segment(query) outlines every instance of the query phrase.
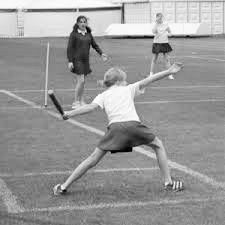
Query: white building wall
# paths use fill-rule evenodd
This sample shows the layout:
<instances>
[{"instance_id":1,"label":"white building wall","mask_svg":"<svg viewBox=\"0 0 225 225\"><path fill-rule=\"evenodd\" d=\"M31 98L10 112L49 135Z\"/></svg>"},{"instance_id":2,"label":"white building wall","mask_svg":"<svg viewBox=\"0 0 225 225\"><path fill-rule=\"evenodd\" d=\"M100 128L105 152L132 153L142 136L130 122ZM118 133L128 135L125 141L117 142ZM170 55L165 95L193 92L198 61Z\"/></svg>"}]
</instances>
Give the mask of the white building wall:
<instances>
[{"instance_id":1,"label":"white building wall","mask_svg":"<svg viewBox=\"0 0 225 225\"><path fill-rule=\"evenodd\" d=\"M168 22L170 23L174 23L176 19L175 3L176 2L165 2L162 6L163 10L162 11L167 19ZM152 14L152 22L155 21L155 14L156 13Z\"/></svg>"},{"instance_id":2,"label":"white building wall","mask_svg":"<svg viewBox=\"0 0 225 225\"><path fill-rule=\"evenodd\" d=\"M176 8L175 10L176 14L175 15L176 19L175 19L176 21L174 22L181 23L187 23L188 21L188 9L187 2L183 1L184 2L176 2L175 4Z\"/></svg>"},{"instance_id":3,"label":"white building wall","mask_svg":"<svg viewBox=\"0 0 225 225\"><path fill-rule=\"evenodd\" d=\"M149 3L142 2L144 3L132 4L125 4L124 7L124 13L125 11L124 17L125 23L149 23L150 17L150 8Z\"/></svg>"},{"instance_id":4,"label":"white building wall","mask_svg":"<svg viewBox=\"0 0 225 225\"><path fill-rule=\"evenodd\" d=\"M93 35L97 36L101 36L109 25L113 23L121 23L121 10L111 10L113 11L108 10L104 11L103 9L99 11L77 12L26 12L24 20L24 36L29 37L57 36L68 36L72 30L78 16L82 15L86 16L89 20L89 24L92 29Z\"/></svg>"},{"instance_id":5,"label":"white building wall","mask_svg":"<svg viewBox=\"0 0 225 225\"><path fill-rule=\"evenodd\" d=\"M155 17L156 13L161 12L163 12L163 3L161 2L152 2L151 4L150 2L151 17L151 21L149 22L153 22L155 21Z\"/></svg>"},{"instance_id":6,"label":"white building wall","mask_svg":"<svg viewBox=\"0 0 225 225\"><path fill-rule=\"evenodd\" d=\"M212 11L212 33L215 34L219 34L223 32L223 18L224 14L223 7L223 2L212 2L212 7L211 5Z\"/></svg>"},{"instance_id":7,"label":"white building wall","mask_svg":"<svg viewBox=\"0 0 225 225\"><path fill-rule=\"evenodd\" d=\"M199 2L188 2L188 21L191 23L199 23L200 21L200 6Z\"/></svg>"},{"instance_id":8,"label":"white building wall","mask_svg":"<svg viewBox=\"0 0 225 225\"><path fill-rule=\"evenodd\" d=\"M17 13L15 12L0 12L0 37L15 36L17 35Z\"/></svg>"},{"instance_id":9,"label":"white building wall","mask_svg":"<svg viewBox=\"0 0 225 225\"><path fill-rule=\"evenodd\" d=\"M211 30L211 34L220 34L225 33L225 0L166 0L168 1L158 0L113 0L118 3L118 2L123 3L125 8L124 13L125 23L151 23L155 21L155 16L157 12L162 12L169 23L196 23L203 22L209 25Z\"/></svg>"}]
</instances>

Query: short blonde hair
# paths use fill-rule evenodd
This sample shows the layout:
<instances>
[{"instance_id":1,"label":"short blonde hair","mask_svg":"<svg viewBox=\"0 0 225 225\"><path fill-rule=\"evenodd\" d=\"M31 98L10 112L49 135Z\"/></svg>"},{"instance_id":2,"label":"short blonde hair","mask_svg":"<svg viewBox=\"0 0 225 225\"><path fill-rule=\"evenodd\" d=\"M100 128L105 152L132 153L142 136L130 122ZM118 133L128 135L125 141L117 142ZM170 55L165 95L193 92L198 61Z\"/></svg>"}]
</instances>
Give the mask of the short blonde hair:
<instances>
[{"instance_id":1,"label":"short blonde hair","mask_svg":"<svg viewBox=\"0 0 225 225\"><path fill-rule=\"evenodd\" d=\"M103 82L106 87L109 87L113 85L118 81L125 81L127 76L125 72L121 69L118 67L113 67L109 69L108 69L104 75L104 80Z\"/></svg>"}]
</instances>

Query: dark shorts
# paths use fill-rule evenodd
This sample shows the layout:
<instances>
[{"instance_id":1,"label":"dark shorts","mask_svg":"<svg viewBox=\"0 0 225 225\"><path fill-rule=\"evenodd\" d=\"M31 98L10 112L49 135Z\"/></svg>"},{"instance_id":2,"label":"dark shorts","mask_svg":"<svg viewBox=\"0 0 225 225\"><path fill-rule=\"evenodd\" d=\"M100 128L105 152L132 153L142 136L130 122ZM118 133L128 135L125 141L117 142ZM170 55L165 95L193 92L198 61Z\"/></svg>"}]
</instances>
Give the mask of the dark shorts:
<instances>
[{"instance_id":1,"label":"dark shorts","mask_svg":"<svg viewBox=\"0 0 225 225\"><path fill-rule=\"evenodd\" d=\"M147 127L139 122L135 121L130 121L128 122L123 122L113 123L108 127L107 131L103 137L98 144L98 148L99 148L105 151L110 151L111 153L124 152L131 152L133 147L146 144L150 144L155 138L155 136L148 127Z\"/></svg>"},{"instance_id":2,"label":"dark shorts","mask_svg":"<svg viewBox=\"0 0 225 225\"><path fill-rule=\"evenodd\" d=\"M172 51L172 48L169 43L153 43L152 49L152 53L156 54L163 53L167 53Z\"/></svg>"}]
</instances>

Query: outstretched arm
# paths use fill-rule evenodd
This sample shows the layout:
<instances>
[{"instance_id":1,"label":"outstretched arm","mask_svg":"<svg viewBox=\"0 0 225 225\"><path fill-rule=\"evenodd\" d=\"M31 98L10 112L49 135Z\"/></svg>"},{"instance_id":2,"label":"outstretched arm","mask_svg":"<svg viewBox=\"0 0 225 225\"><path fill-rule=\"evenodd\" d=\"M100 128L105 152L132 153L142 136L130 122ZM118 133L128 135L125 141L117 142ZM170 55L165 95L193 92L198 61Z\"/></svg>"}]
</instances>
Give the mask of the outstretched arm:
<instances>
[{"instance_id":1,"label":"outstretched arm","mask_svg":"<svg viewBox=\"0 0 225 225\"><path fill-rule=\"evenodd\" d=\"M156 81L164 78L165 77L169 76L170 74L174 74L180 71L183 66L183 64L181 63L174 63L170 68L164 71L157 73L154 74L144 79L139 82L139 88L142 89L148 86L152 83Z\"/></svg>"},{"instance_id":2,"label":"outstretched arm","mask_svg":"<svg viewBox=\"0 0 225 225\"><path fill-rule=\"evenodd\" d=\"M99 55L102 55L103 53L101 49L97 43L96 43L94 38L91 33L91 45L96 51Z\"/></svg>"},{"instance_id":3,"label":"outstretched arm","mask_svg":"<svg viewBox=\"0 0 225 225\"><path fill-rule=\"evenodd\" d=\"M76 109L69 111L65 111L64 117L66 117L63 119L69 119L71 117L75 116L89 113L97 109L98 107L99 106L95 103L89 103L91 104L87 104Z\"/></svg>"}]
</instances>

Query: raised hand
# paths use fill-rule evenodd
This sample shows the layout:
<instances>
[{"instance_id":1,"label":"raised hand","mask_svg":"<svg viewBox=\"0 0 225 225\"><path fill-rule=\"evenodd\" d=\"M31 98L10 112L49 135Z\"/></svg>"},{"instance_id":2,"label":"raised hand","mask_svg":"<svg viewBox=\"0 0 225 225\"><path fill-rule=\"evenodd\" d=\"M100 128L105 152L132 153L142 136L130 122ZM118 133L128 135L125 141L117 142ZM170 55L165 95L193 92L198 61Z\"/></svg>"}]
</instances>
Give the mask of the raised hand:
<instances>
[{"instance_id":1,"label":"raised hand","mask_svg":"<svg viewBox=\"0 0 225 225\"><path fill-rule=\"evenodd\" d=\"M183 67L183 63L177 62L176 62L168 69L169 71L169 73L174 74L180 71Z\"/></svg>"},{"instance_id":2,"label":"raised hand","mask_svg":"<svg viewBox=\"0 0 225 225\"><path fill-rule=\"evenodd\" d=\"M107 55L103 53L101 56L103 61L104 61L104 62L108 60L108 56Z\"/></svg>"}]
</instances>

